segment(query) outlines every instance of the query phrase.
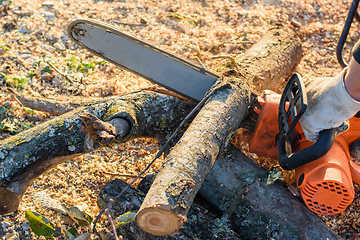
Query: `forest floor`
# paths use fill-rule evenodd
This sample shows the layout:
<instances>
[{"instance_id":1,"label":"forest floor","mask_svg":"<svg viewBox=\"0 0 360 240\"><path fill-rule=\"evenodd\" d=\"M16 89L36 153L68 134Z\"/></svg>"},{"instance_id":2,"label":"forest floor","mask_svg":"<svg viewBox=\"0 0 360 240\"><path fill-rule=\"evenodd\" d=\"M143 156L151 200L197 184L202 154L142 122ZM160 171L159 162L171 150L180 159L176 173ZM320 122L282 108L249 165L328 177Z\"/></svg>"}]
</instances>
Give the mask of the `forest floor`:
<instances>
[{"instance_id":1,"label":"forest floor","mask_svg":"<svg viewBox=\"0 0 360 240\"><path fill-rule=\"evenodd\" d=\"M235 57L250 48L267 30L281 24L293 29L302 40L304 55L300 64L295 70L300 73L305 80L317 77L333 77L342 70L336 58L335 50L344 25L352 0L174 0L170 1L156 0L103 1L99 0L62 0L58 1L24 0L8 1L0 0L0 139L4 139L54 117L51 113L29 110L20 105L5 88L10 87L24 94L31 96L67 101L76 98L98 98L120 95L153 85L152 83L96 57L73 43L69 38L66 30L69 20L80 18L94 19L111 24L123 31L161 48L187 59L198 61L211 70L220 74L228 67L229 58L219 57L225 55ZM92 216L96 216L99 211L96 202L100 188L107 182L117 177L125 181L130 181L132 177L119 175L124 174L136 175L152 160L158 149L157 141L150 139L136 139L129 142L117 145L110 149L104 149L81 156L58 166L40 177L29 187L16 213L0 217L0 238L5 240L18 235L22 239L32 239L36 238L29 228L25 215L26 210L38 211L31 198L34 192L44 191L50 196L60 202L69 205L76 205ZM360 188L355 185L356 194L354 202L341 214L321 218L332 229L345 239L357 239L360 232ZM351 48L359 38L359 24L355 21L352 25L343 55L348 56ZM263 167L270 169L274 163L249 153ZM41 215L57 220L57 215L52 212L42 210ZM65 74L72 77L74 81L69 81L62 75L57 73L49 63ZM162 158L149 171L154 172L161 164ZM245 143L242 150L247 153L248 148ZM63 221L57 225L69 224Z\"/></svg>"}]
</instances>

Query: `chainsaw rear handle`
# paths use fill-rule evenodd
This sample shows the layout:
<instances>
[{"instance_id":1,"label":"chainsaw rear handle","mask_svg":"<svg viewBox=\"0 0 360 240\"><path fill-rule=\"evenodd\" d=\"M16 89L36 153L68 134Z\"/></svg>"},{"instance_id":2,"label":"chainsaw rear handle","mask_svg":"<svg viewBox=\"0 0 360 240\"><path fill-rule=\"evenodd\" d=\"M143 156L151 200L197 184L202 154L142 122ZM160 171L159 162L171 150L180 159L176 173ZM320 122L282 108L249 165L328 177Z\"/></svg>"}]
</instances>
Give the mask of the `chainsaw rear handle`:
<instances>
[{"instance_id":1,"label":"chainsaw rear handle","mask_svg":"<svg viewBox=\"0 0 360 240\"><path fill-rule=\"evenodd\" d=\"M277 137L277 143L279 154L279 163L281 167L285 170L292 170L311 162L320 158L326 154L331 148L334 142L335 138L335 129L328 129L320 132L318 139L314 144L306 148L296 152L292 153L291 141L291 137L289 138L285 136L281 137Z\"/></svg>"},{"instance_id":2,"label":"chainsaw rear handle","mask_svg":"<svg viewBox=\"0 0 360 240\"><path fill-rule=\"evenodd\" d=\"M350 28L354 18L359 21L360 21L360 17L358 11L359 0L353 0L342 32L337 45L336 52L337 59L339 63L342 67L346 67L348 64L344 58L343 56L343 52L344 46L346 42Z\"/></svg>"},{"instance_id":3,"label":"chainsaw rear handle","mask_svg":"<svg viewBox=\"0 0 360 240\"><path fill-rule=\"evenodd\" d=\"M292 148L293 138L293 132L300 119L307 107L307 98L305 90L305 86L299 74L294 73L288 82L282 94L279 106L278 119L279 132L276 136L276 142L278 150L278 157L280 166L285 170L292 170L317 159L325 155L330 150L335 138L335 129L328 129L320 132L317 142L310 146L294 153Z\"/></svg>"}]
</instances>

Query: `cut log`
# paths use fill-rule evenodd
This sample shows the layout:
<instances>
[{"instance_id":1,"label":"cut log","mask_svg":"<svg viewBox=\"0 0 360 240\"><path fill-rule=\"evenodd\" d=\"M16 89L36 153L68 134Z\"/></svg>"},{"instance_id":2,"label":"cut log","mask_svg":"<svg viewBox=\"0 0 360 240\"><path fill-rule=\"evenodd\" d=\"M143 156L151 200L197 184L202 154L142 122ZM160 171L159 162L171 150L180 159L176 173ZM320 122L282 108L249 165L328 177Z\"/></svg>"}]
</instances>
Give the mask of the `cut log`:
<instances>
[{"instance_id":1,"label":"cut log","mask_svg":"<svg viewBox=\"0 0 360 240\"><path fill-rule=\"evenodd\" d=\"M130 130L126 133L121 133L122 137L117 136L114 140L106 143L123 142L133 138L142 137L151 137L165 139L164 134L172 133L174 129L191 109L191 105L185 103L176 98L152 92L142 91L133 93L119 97L108 98L101 101L90 103L76 109L2 141L0 141L0 183L0 214L10 213L17 210L20 201L27 188L39 175L63 162L93 150L99 149L102 145L89 136L92 134L89 127L81 130L82 121L89 123L92 119L82 119L86 114L90 114L110 123L116 128L116 135L124 129L124 122L129 124ZM96 125L96 121L92 120L93 125L91 129L101 135L106 127ZM87 135L84 131L88 131Z\"/></svg>"},{"instance_id":2,"label":"cut log","mask_svg":"<svg viewBox=\"0 0 360 240\"><path fill-rule=\"evenodd\" d=\"M299 62L301 58L301 42L290 29L272 29L256 44L240 58L252 63L245 66L246 70L240 69L224 74L219 84L231 83L232 89L219 91L206 103L182 137L166 158L165 162L150 189L136 217L137 224L145 231L155 235L161 236L171 234L180 228L186 219L186 216L195 196L212 167L221 150L226 146L227 142L238 127L246 112L249 105L249 93L248 84L252 85L256 76L262 78L264 82L274 80L283 81L291 74L292 70ZM267 69L272 74L263 74L261 68ZM242 63L237 66L242 67Z\"/></svg>"},{"instance_id":3,"label":"cut log","mask_svg":"<svg viewBox=\"0 0 360 240\"><path fill-rule=\"evenodd\" d=\"M280 180L271 185L267 185L267 177L268 171L264 170L233 146L226 152L226 157L219 158L215 163L211 172L207 177L200 190L199 194L211 208L220 214L225 214L229 216L234 230L242 239L339 239L341 238L334 232L315 214L308 209L300 198L293 195Z\"/></svg>"},{"instance_id":4,"label":"cut log","mask_svg":"<svg viewBox=\"0 0 360 240\"><path fill-rule=\"evenodd\" d=\"M145 240L173 240L180 239L184 240L205 239L237 240L240 239L236 235L232 228L229 220L218 218L212 213L198 203L194 203L189 211L190 219L178 232L171 236L163 236L165 237L154 236L141 230L134 222L123 226L118 230L118 234L128 239ZM129 188L122 196L113 203L110 213L113 219L129 211L137 211L140 207L141 203L144 198L144 192L137 190L139 189ZM97 203L100 208L104 208L110 200L115 198L127 185L126 183L118 179L112 181L107 183L101 190L99 194Z\"/></svg>"}]
</instances>

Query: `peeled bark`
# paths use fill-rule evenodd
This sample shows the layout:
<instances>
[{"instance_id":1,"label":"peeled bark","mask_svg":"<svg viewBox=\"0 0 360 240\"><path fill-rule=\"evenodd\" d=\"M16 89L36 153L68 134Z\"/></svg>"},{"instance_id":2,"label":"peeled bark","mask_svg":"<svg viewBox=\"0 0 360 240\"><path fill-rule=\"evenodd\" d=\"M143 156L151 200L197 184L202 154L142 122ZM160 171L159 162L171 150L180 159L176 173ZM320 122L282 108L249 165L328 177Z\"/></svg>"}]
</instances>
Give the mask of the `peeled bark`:
<instances>
[{"instance_id":1,"label":"peeled bark","mask_svg":"<svg viewBox=\"0 0 360 240\"><path fill-rule=\"evenodd\" d=\"M143 91L90 103L76 109L2 141L0 141L0 183L0 214L5 214L17 210L20 201L27 188L39 175L61 163L86 153L101 148L101 143L92 138L90 128L81 129L82 121L81 115L91 114L102 120L113 124L117 133L123 126L117 126L117 119L121 119L129 124L130 130L122 137L106 143L109 145L113 143L126 141L133 138L142 137L158 137L164 140L164 134L172 133L174 125L176 127L191 109L191 105L185 103L176 98L156 93ZM93 131L105 130L98 127Z\"/></svg>"},{"instance_id":2,"label":"peeled bark","mask_svg":"<svg viewBox=\"0 0 360 240\"><path fill-rule=\"evenodd\" d=\"M166 158L165 162L148 193L136 217L137 224L145 231L158 236L173 234L186 220L186 216L195 196L212 167L219 154L238 127L246 112L249 105L249 91L248 84L253 85L255 77L263 76L263 81L284 80L292 73L292 69L298 64L301 58L301 42L290 29L272 29L256 44L248 51L239 57L246 60L249 65L237 64L235 70L224 74L219 84L231 83L232 90L223 90L215 94L203 107L183 136ZM266 68L272 74L264 74L261 69Z\"/></svg>"}]
</instances>

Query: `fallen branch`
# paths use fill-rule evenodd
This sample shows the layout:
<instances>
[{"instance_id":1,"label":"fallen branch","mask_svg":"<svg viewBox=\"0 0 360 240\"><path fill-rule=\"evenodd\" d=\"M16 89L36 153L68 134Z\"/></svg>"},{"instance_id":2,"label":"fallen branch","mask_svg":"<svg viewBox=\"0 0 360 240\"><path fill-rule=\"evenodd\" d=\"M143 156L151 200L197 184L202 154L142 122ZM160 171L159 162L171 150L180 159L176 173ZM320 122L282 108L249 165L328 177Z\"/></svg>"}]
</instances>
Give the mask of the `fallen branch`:
<instances>
[{"instance_id":1,"label":"fallen branch","mask_svg":"<svg viewBox=\"0 0 360 240\"><path fill-rule=\"evenodd\" d=\"M6 90L12 94L23 106L36 110L50 113L54 115L60 115L66 113L75 109L79 107L83 104L88 103L95 100L93 99L95 98L78 98L74 97L74 99L66 101L63 101L45 98L39 98L26 95L23 94L15 91L15 90L11 88L7 88Z\"/></svg>"},{"instance_id":2,"label":"fallen branch","mask_svg":"<svg viewBox=\"0 0 360 240\"><path fill-rule=\"evenodd\" d=\"M151 92L143 92L135 92L124 96L104 99L103 101L93 102L80 107L72 111L62 115L16 135L0 141L0 180L2 184L0 187L0 214L10 213L16 210L23 195L27 188L39 175L61 163L93 150L103 147L100 142L94 141L89 144L90 139L89 134L82 131L82 121L80 116L84 113L92 114L101 120L111 123L116 129L117 133L122 131L123 124L118 128L116 124L118 119L126 121L130 127L129 131L122 138L115 138L109 145L118 142L123 142L133 138L142 137L151 137L163 140L166 135L173 132L173 127L178 125L181 121L191 109L191 105L181 102L179 99ZM94 129L97 127L93 125Z\"/></svg>"}]
</instances>

